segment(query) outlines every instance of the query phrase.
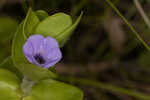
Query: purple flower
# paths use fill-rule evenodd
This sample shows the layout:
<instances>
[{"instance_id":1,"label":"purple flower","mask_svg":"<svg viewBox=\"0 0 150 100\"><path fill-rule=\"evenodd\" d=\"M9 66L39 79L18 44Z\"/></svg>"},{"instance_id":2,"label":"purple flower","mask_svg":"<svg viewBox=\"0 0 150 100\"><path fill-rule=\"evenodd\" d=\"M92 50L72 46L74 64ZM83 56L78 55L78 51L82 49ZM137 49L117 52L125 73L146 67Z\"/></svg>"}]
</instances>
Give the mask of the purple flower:
<instances>
[{"instance_id":1,"label":"purple flower","mask_svg":"<svg viewBox=\"0 0 150 100\"><path fill-rule=\"evenodd\" d=\"M57 42L54 38L50 37L48 37L44 38L43 36L39 35L33 35L29 37L23 47L23 51L25 56L28 60L30 62L36 65L46 68L48 68L56 64L62 57L62 56L59 46Z\"/></svg>"}]
</instances>

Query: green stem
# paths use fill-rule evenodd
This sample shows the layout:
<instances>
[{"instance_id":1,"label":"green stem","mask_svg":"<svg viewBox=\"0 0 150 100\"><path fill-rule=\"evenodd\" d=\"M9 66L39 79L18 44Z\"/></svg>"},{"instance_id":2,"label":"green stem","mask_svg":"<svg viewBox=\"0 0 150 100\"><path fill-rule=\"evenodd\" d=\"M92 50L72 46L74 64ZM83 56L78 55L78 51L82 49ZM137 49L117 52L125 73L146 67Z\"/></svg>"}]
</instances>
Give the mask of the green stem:
<instances>
[{"instance_id":1,"label":"green stem","mask_svg":"<svg viewBox=\"0 0 150 100\"><path fill-rule=\"evenodd\" d=\"M150 96L147 95L130 89L127 89L116 86L111 85L111 84L99 82L94 80L90 80L81 78L69 77L61 77L58 79L68 82L77 83L83 85L92 86L96 88L104 89L109 91L118 93L123 94L124 94L137 98L141 100L150 100Z\"/></svg>"},{"instance_id":2,"label":"green stem","mask_svg":"<svg viewBox=\"0 0 150 100\"><path fill-rule=\"evenodd\" d=\"M148 17L144 11L144 10L141 5L139 1L140 0L134 0L134 3L137 9L142 17L149 28L150 28L150 21Z\"/></svg>"},{"instance_id":3,"label":"green stem","mask_svg":"<svg viewBox=\"0 0 150 100\"><path fill-rule=\"evenodd\" d=\"M145 47L149 52L150 50L149 46L145 43L145 42L136 31L133 27L128 21L120 12L110 0L106 0L106 1L113 9L122 19L128 26L137 38L137 40L138 38Z\"/></svg>"},{"instance_id":4,"label":"green stem","mask_svg":"<svg viewBox=\"0 0 150 100\"><path fill-rule=\"evenodd\" d=\"M29 0L29 6L33 8L34 8L34 0Z\"/></svg>"},{"instance_id":5,"label":"green stem","mask_svg":"<svg viewBox=\"0 0 150 100\"><path fill-rule=\"evenodd\" d=\"M23 92L23 97L28 96L32 88L32 86L36 83L34 82L31 80L30 80L25 76L23 79L22 83L21 84L21 88Z\"/></svg>"},{"instance_id":6,"label":"green stem","mask_svg":"<svg viewBox=\"0 0 150 100\"><path fill-rule=\"evenodd\" d=\"M88 0L80 0L79 4L78 4L73 8L71 12L72 14L72 16L74 16L78 13L81 12L84 7L88 2Z\"/></svg>"}]
</instances>

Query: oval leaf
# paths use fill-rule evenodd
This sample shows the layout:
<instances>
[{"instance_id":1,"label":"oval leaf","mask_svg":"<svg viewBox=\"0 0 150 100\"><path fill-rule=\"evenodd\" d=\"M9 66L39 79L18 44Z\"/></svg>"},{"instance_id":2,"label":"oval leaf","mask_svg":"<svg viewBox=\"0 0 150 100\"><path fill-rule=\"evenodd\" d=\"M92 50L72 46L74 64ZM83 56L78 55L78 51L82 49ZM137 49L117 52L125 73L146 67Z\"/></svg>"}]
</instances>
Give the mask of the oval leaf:
<instances>
[{"instance_id":1,"label":"oval leaf","mask_svg":"<svg viewBox=\"0 0 150 100\"><path fill-rule=\"evenodd\" d=\"M16 76L16 75L12 73L7 70L3 69L0 69L0 100L20 100L20 96L18 92L17 92L19 88L20 81Z\"/></svg>"},{"instance_id":2,"label":"oval leaf","mask_svg":"<svg viewBox=\"0 0 150 100\"><path fill-rule=\"evenodd\" d=\"M24 64L26 63L22 63L18 65L25 70L23 70L23 74L27 76L29 78L36 81L37 80L39 80L49 78L57 78L57 75L49 70L47 69L42 68L38 66L36 66L32 64L26 64L28 63Z\"/></svg>"},{"instance_id":3,"label":"oval leaf","mask_svg":"<svg viewBox=\"0 0 150 100\"><path fill-rule=\"evenodd\" d=\"M23 78L23 76L15 66L12 60L12 57L10 57L6 58L0 65L0 68L6 69L14 73L21 79Z\"/></svg>"},{"instance_id":4,"label":"oval leaf","mask_svg":"<svg viewBox=\"0 0 150 100\"><path fill-rule=\"evenodd\" d=\"M36 34L40 34L46 36L50 36L54 38L60 33L62 32L70 26L72 25L72 20L70 16L66 14L62 13L57 13L53 15L48 17L40 23L37 27L35 31Z\"/></svg>"},{"instance_id":5,"label":"oval leaf","mask_svg":"<svg viewBox=\"0 0 150 100\"><path fill-rule=\"evenodd\" d=\"M26 97L22 100L35 100L30 96Z\"/></svg>"},{"instance_id":6,"label":"oval leaf","mask_svg":"<svg viewBox=\"0 0 150 100\"><path fill-rule=\"evenodd\" d=\"M74 23L74 24L61 33L59 34L61 35L56 36L56 40L60 43L60 47L64 47L63 46L70 37L72 34L72 33L75 29L79 23L82 17L83 13L84 12L82 12L75 22Z\"/></svg>"},{"instance_id":7,"label":"oval leaf","mask_svg":"<svg viewBox=\"0 0 150 100\"><path fill-rule=\"evenodd\" d=\"M36 14L40 20L43 20L49 16L48 13L43 10L40 10L36 11Z\"/></svg>"},{"instance_id":8,"label":"oval leaf","mask_svg":"<svg viewBox=\"0 0 150 100\"><path fill-rule=\"evenodd\" d=\"M23 27L23 33L25 38L30 37L28 36L32 35L33 32L35 28L40 21L38 17L36 15L32 10L30 7L29 10L25 19Z\"/></svg>"},{"instance_id":9,"label":"oval leaf","mask_svg":"<svg viewBox=\"0 0 150 100\"><path fill-rule=\"evenodd\" d=\"M10 88L8 87L4 87L0 86L0 100L21 100L19 95L14 91Z\"/></svg>"},{"instance_id":10,"label":"oval leaf","mask_svg":"<svg viewBox=\"0 0 150 100\"><path fill-rule=\"evenodd\" d=\"M81 90L73 86L57 81L50 79L46 80L43 80L39 82L33 86L31 93L32 98L35 100L82 100L83 98L83 94Z\"/></svg>"},{"instance_id":11,"label":"oval leaf","mask_svg":"<svg viewBox=\"0 0 150 100\"><path fill-rule=\"evenodd\" d=\"M0 69L0 82L1 86L2 84L11 88L14 90L18 89L19 87L20 81L17 77L16 75L9 71L4 69Z\"/></svg>"}]
</instances>

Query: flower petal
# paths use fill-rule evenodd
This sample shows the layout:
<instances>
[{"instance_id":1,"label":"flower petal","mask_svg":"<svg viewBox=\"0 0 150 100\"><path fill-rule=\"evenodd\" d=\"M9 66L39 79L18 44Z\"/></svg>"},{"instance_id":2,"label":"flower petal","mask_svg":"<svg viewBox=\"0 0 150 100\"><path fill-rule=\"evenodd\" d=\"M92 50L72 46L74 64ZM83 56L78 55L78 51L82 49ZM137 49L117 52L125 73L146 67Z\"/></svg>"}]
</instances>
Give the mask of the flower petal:
<instances>
[{"instance_id":1,"label":"flower petal","mask_svg":"<svg viewBox=\"0 0 150 100\"><path fill-rule=\"evenodd\" d=\"M47 58L44 59L46 59L46 63L42 66L46 68L49 67L50 67L54 65L58 62L59 62L62 57L62 56L61 52L59 48L52 48L48 54L46 55L42 55Z\"/></svg>"},{"instance_id":2,"label":"flower petal","mask_svg":"<svg viewBox=\"0 0 150 100\"><path fill-rule=\"evenodd\" d=\"M27 41L28 42L30 42L33 48L33 51L34 55L40 52L40 48L42 48L42 44L44 40L44 37L41 35L33 35L29 37Z\"/></svg>"},{"instance_id":3,"label":"flower petal","mask_svg":"<svg viewBox=\"0 0 150 100\"><path fill-rule=\"evenodd\" d=\"M52 52L50 51L54 49L52 48L58 48L59 50L59 46L57 42L54 38L50 37L47 37L44 39L41 49L42 47L41 52L44 56L44 57L49 56L47 55ZM43 50L42 51L42 49L43 49ZM45 52L42 52L43 51Z\"/></svg>"},{"instance_id":4,"label":"flower petal","mask_svg":"<svg viewBox=\"0 0 150 100\"><path fill-rule=\"evenodd\" d=\"M57 40L51 37L46 37L44 40L43 45L49 47L50 48L59 47L59 45L57 41L55 41Z\"/></svg>"},{"instance_id":5,"label":"flower petal","mask_svg":"<svg viewBox=\"0 0 150 100\"><path fill-rule=\"evenodd\" d=\"M33 35L29 37L24 46L23 49L24 54L29 61L30 62L36 65L46 68L48 68L56 64L62 57L62 56L58 43L54 38L50 37L48 37L44 38L43 36L39 35ZM42 59L46 62L43 64L39 64L41 63L37 61L36 55L40 55L38 56L41 57L41 58L38 59L41 59L42 57Z\"/></svg>"},{"instance_id":6,"label":"flower petal","mask_svg":"<svg viewBox=\"0 0 150 100\"><path fill-rule=\"evenodd\" d=\"M26 42L23 47L23 50L24 54L30 62L33 62L32 56L33 54L33 48L30 42Z\"/></svg>"}]
</instances>

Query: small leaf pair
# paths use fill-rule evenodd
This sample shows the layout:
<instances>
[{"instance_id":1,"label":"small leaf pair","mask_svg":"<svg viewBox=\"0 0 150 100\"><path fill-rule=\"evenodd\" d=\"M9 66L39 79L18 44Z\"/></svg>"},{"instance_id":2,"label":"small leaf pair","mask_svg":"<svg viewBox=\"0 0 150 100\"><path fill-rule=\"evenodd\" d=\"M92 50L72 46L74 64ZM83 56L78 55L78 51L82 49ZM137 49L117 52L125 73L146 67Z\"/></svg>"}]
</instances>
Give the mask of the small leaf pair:
<instances>
[{"instance_id":1,"label":"small leaf pair","mask_svg":"<svg viewBox=\"0 0 150 100\"><path fill-rule=\"evenodd\" d=\"M30 91L29 90L28 96L25 96L22 91L20 87L20 85L21 81L18 79L16 75L9 71L5 69L0 69L0 100L82 100L83 96L82 92L78 89L70 85L60 82L50 79L48 79L42 80L34 84Z\"/></svg>"}]
</instances>

